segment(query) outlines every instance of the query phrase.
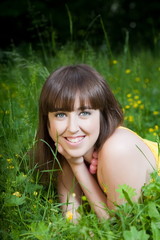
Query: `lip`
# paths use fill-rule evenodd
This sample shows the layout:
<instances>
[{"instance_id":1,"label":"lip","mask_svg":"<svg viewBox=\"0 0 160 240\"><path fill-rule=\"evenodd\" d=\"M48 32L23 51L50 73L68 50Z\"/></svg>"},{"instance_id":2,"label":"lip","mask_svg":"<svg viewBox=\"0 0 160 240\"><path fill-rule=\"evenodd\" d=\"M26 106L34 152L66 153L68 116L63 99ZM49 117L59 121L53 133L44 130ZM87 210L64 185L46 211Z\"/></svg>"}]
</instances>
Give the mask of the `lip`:
<instances>
[{"instance_id":1,"label":"lip","mask_svg":"<svg viewBox=\"0 0 160 240\"><path fill-rule=\"evenodd\" d=\"M64 137L65 141L70 145L74 146L78 145L85 139L85 135L81 135L83 136L73 136L75 137L71 136Z\"/></svg>"}]
</instances>

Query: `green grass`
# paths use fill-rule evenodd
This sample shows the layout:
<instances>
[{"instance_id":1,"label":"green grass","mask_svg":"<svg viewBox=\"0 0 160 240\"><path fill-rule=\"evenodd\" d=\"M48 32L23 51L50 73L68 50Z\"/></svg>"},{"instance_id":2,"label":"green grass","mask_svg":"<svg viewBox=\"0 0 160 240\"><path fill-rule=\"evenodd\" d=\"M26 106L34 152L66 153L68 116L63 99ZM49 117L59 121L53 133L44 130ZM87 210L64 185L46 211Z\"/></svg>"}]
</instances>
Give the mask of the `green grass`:
<instances>
[{"instance_id":1,"label":"green grass","mask_svg":"<svg viewBox=\"0 0 160 240\"><path fill-rule=\"evenodd\" d=\"M116 212L111 212L111 218L107 221L99 221L93 212L86 212L85 205L80 210L82 213L82 218L78 224L74 224L66 220L62 217L55 187L52 184L48 189L38 183L38 177L33 177L33 169L29 168L27 152L32 148L36 131L38 116L38 99L41 88L48 74L59 66L78 63L86 63L94 67L106 78L123 108L125 113L125 124L142 136L151 140L158 141L159 131L160 107L160 67L159 56L155 56L149 51L143 51L132 54L125 48L124 53L116 56L108 57L106 50L102 48L95 51L87 44L79 50L75 45L68 44L60 48L53 57L49 57L45 63L42 58L34 53L29 51L28 56L24 57L17 51L4 52L0 67L1 106L0 110L1 122L1 150L0 154L1 168L0 180L1 188L0 205L1 203L1 239L7 240L30 239L48 240L73 239L81 240L98 239L104 239L145 240L149 239L160 240L160 177L154 172L151 183L143 188L143 201L140 203L132 203L132 191L124 188L120 190L124 195L128 202L124 206L119 206Z\"/></svg>"}]
</instances>

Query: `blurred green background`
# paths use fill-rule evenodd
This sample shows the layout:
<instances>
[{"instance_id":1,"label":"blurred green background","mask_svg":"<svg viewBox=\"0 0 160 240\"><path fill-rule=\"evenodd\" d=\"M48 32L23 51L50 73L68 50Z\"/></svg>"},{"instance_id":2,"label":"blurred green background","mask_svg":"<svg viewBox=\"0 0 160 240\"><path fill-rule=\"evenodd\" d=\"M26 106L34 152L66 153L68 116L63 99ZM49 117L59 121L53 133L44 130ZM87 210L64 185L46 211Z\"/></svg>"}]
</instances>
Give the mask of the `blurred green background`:
<instances>
[{"instance_id":1,"label":"blurred green background","mask_svg":"<svg viewBox=\"0 0 160 240\"><path fill-rule=\"evenodd\" d=\"M19 46L23 46L27 43L31 43L35 48L39 48L44 42L50 46L51 41L52 45L59 44L64 44L71 40L81 43L85 40L95 47L104 45L104 30L102 26L102 22L107 33L111 48L115 51L120 51L125 41L127 32L129 36L129 41L133 49L144 47L155 49L160 43L160 1L156 0L149 1L143 0L98 0L94 1L88 0L61 0L57 1L53 0L21 0L1 0L0 5L0 25L1 31L0 44L0 48L4 49L8 48L12 45Z\"/></svg>"}]
</instances>

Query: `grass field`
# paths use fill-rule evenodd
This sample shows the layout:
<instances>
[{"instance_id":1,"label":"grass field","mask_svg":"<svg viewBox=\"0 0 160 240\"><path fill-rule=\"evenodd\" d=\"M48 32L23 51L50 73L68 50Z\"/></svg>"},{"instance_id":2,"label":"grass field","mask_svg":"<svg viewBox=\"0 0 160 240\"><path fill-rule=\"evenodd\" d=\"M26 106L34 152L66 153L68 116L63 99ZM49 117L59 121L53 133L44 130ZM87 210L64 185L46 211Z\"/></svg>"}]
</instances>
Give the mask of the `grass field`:
<instances>
[{"instance_id":1,"label":"grass field","mask_svg":"<svg viewBox=\"0 0 160 240\"><path fill-rule=\"evenodd\" d=\"M160 178L156 172L153 173L150 184L143 187L143 200L139 203L132 203L132 189L124 189L126 194L124 196L128 202L122 206L119 206L116 212L111 212L111 218L106 221L99 221L95 214L86 210L87 201L85 201L81 209L82 217L78 224L74 224L69 219L67 220L62 217L55 188L52 184L47 188L39 184L37 178L33 177L33 169L29 168L27 152L32 148L36 131L38 116L38 99L41 88L48 74L59 66L78 63L86 63L96 68L107 80L120 103L124 111L125 117L125 125L138 133L145 138L159 142L160 124L160 65L159 56L155 56L149 51L140 51L134 54L125 49L123 53L116 56L109 56L104 48L95 51L88 45L80 49L68 44L59 49L54 56L48 56L47 61L29 49L28 53L25 57L18 51L14 50L10 52L2 52L2 60L0 64L0 82L1 94L0 98L1 136L0 150L1 172L0 176L1 194L0 198L1 210L1 239L7 240L11 239L15 240L22 239L57 240L74 239L81 240L98 239L151 240L160 240Z\"/></svg>"}]
</instances>

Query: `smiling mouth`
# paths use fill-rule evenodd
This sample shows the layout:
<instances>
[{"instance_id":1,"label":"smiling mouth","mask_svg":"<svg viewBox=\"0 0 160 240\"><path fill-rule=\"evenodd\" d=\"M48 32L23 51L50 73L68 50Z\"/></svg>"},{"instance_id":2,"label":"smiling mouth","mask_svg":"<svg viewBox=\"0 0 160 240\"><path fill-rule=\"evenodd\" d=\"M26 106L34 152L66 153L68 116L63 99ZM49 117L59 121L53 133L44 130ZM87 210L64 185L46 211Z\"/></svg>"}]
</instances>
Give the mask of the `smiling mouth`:
<instances>
[{"instance_id":1,"label":"smiling mouth","mask_svg":"<svg viewBox=\"0 0 160 240\"><path fill-rule=\"evenodd\" d=\"M82 141L85 137L86 136L81 136L77 137L65 137L66 140L71 143L78 143Z\"/></svg>"}]
</instances>

